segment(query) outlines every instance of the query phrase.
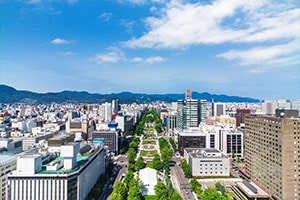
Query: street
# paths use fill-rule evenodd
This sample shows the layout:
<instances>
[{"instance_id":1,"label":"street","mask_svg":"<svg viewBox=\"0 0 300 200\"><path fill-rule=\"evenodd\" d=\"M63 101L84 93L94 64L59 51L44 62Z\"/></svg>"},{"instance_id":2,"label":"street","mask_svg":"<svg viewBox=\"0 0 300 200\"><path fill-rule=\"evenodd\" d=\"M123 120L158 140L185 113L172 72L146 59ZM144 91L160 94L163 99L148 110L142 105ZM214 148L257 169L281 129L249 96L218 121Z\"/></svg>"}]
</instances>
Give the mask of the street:
<instances>
[{"instance_id":1,"label":"street","mask_svg":"<svg viewBox=\"0 0 300 200\"><path fill-rule=\"evenodd\" d=\"M195 198L191 190L189 181L185 176L183 171L179 165L180 161L180 158L173 157L173 160L178 164L174 165L176 166L170 167L170 171L172 183L175 190L180 193L180 194L184 200L195 200Z\"/></svg>"},{"instance_id":2,"label":"street","mask_svg":"<svg viewBox=\"0 0 300 200\"><path fill-rule=\"evenodd\" d=\"M119 180L120 180L123 175L127 173L127 160L126 156L128 155L119 155L117 158L115 167L114 168L112 175L109 178L108 176L108 180L104 187L102 192L98 199L99 200L109 199L110 195L112 192L114 187L114 183Z\"/></svg>"}]
</instances>

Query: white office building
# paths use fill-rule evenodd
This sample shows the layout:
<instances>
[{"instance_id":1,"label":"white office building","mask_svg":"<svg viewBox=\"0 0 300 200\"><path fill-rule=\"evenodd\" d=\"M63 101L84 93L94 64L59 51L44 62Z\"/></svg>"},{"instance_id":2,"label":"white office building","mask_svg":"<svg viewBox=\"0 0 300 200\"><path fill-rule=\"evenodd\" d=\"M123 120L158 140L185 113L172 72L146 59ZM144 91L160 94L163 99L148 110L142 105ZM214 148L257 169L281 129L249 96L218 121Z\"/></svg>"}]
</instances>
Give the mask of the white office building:
<instances>
[{"instance_id":1,"label":"white office building","mask_svg":"<svg viewBox=\"0 0 300 200\"><path fill-rule=\"evenodd\" d=\"M216 144L215 148L221 151L226 155L228 156L232 156L233 155L242 158L244 157L244 133L236 129L229 126L223 126L221 127L217 127L217 131L218 133L216 137Z\"/></svg>"},{"instance_id":2,"label":"white office building","mask_svg":"<svg viewBox=\"0 0 300 200\"><path fill-rule=\"evenodd\" d=\"M103 149L99 147L95 147L94 151L88 155L82 155L78 154L79 150L79 143L72 143L61 147L61 156L57 157L53 160L47 163L42 163L42 155L25 155L18 158L17 163L17 170L8 176L8 199L15 200L81 200L85 199L97 181L100 175L104 172L105 166L104 157L105 153Z\"/></svg>"},{"instance_id":3,"label":"white office building","mask_svg":"<svg viewBox=\"0 0 300 200\"><path fill-rule=\"evenodd\" d=\"M216 149L213 149L206 148L202 149L185 149L184 151L184 155L189 165L192 172L192 176L201 177L226 177L230 176L230 165L229 158L223 154L223 153Z\"/></svg>"},{"instance_id":4,"label":"white office building","mask_svg":"<svg viewBox=\"0 0 300 200\"><path fill-rule=\"evenodd\" d=\"M112 118L112 107L111 103L106 103L108 102L104 103L101 105L102 109L102 116L104 121L107 122L111 122Z\"/></svg>"},{"instance_id":5,"label":"white office building","mask_svg":"<svg viewBox=\"0 0 300 200\"><path fill-rule=\"evenodd\" d=\"M231 156L233 152L234 155L242 158L244 151L244 142L243 138L244 136L243 132L237 130L229 126L220 126L204 125L199 126L199 127L181 131L175 131L175 134L177 137L179 153L182 155L185 148L216 148L222 152L226 155Z\"/></svg>"},{"instance_id":6,"label":"white office building","mask_svg":"<svg viewBox=\"0 0 300 200\"><path fill-rule=\"evenodd\" d=\"M117 128L121 130L123 133L125 130L125 124L126 116L123 116L117 115L115 119L115 122L118 123L118 127Z\"/></svg>"}]
</instances>

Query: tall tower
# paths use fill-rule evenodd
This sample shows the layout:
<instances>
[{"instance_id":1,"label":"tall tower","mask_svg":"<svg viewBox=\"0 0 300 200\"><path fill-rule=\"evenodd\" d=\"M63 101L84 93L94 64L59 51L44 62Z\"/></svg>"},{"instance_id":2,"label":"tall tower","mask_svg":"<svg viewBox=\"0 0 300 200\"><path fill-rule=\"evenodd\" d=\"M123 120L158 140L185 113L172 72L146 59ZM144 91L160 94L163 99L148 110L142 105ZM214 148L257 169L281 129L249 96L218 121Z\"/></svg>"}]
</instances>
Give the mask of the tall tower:
<instances>
[{"instance_id":1,"label":"tall tower","mask_svg":"<svg viewBox=\"0 0 300 200\"><path fill-rule=\"evenodd\" d=\"M106 103L108 102L102 104L102 116L105 122L110 122L112 119L112 107L111 103Z\"/></svg>"},{"instance_id":2,"label":"tall tower","mask_svg":"<svg viewBox=\"0 0 300 200\"><path fill-rule=\"evenodd\" d=\"M192 91L189 89L187 89L185 93L185 99L192 99Z\"/></svg>"},{"instance_id":3,"label":"tall tower","mask_svg":"<svg viewBox=\"0 0 300 200\"><path fill-rule=\"evenodd\" d=\"M251 180L271 195L273 199L294 200L299 200L300 194L300 133L300 118L284 118L284 114L280 117L273 117L265 115L249 115L245 117L245 154L246 168L247 172L250 176Z\"/></svg>"},{"instance_id":4,"label":"tall tower","mask_svg":"<svg viewBox=\"0 0 300 200\"><path fill-rule=\"evenodd\" d=\"M196 99L192 99L192 94L191 90L187 89L185 93L185 98L183 101L182 99L178 100L177 105L178 106L177 111L177 122L178 120L177 127L180 131L181 130L187 129L191 127L198 127L201 121L201 107L200 100Z\"/></svg>"},{"instance_id":5,"label":"tall tower","mask_svg":"<svg viewBox=\"0 0 300 200\"><path fill-rule=\"evenodd\" d=\"M112 112L118 112L120 109L119 103L119 99L113 99L111 105L112 103Z\"/></svg>"},{"instance_id":6,"label":"tall tower","mask_svg":"<svg viewBox=\"0 0 300 200\"><path fill-rule=\"evenodd\" d=\"M201 123L206 123L207 119L206 106L207 108L207 100L200 100L200 119Z\"/></svg>"}]
</instances>

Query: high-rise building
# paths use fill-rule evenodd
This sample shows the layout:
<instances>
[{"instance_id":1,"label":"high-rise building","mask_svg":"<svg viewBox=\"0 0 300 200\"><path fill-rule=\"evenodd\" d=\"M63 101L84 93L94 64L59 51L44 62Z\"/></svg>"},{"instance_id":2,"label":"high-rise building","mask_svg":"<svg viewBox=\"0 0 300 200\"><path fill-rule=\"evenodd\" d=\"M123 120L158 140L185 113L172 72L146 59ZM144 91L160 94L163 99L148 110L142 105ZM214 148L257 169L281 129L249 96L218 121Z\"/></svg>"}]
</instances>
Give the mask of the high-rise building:
<instances>
[{"instance_id":1,"label":"high-rise building","mask_svg":"<svg viewBox=\"0 0 300 200\"><path fill-rule=\"evenodd\" d=\"M198 127L198 126L200 123L200 101L195 99L187 99L183 100L178 100L178 128L182 130L192 127Z\"/></svg>"},{"instance_id":2,"label":"high-rise building","mask_svg":"<svg viewBox=\"0 0 300 200\"><path fill-rule=\"evenodd\" d=\"M206 110L207 104L207 100L200 100L200 119L201 123L206 123L207 119L207 114Z\"/></svg>"},{"instance_id":3,"label":"high-rise building","mask_svg":"<svg viewBox=\"0 0 300 200\"><path fill-rule=\"evenodd\" d=\"M185 99L191 99L192 97L192 91L189 89L187 89L185 93Z\"/></svg>"},{"instance_id":4,"label":"high-rise building","mask_svg":"<svg viewBox=\"0 0 300 200\"><path fill-rule=\"evenodd\" d=\"M275 117L264 115L250 115L245 117L245 152L246 170L253 182L254 182L260 187L271 195L273 199L294 200L300 200L300 122L300 118L295 118Z\"/></svg>"},{"instance_id":5,"label":"high-rise building","mask_svg":"<svg viewBox=\"0 0 300 200\"><path fill-rule=\"evenodd\" d=\"M190 90L187 90L185 96L186 98L183 100L178 100L177 105L177 127L179 130L183 130L187 129L191 127L198 127L203 118L203 122L206 122L206 100L204 100L192 99L191 92Z\"/></svg>"},{"instance_id":6,"label":"high-rise building","mask_svg":"<svg viewBox=\"0 0 300 200\"><path fill-rule=\"evenodd\" d=\"M106 103L108 102L104 103L100 106L102 106L102 116L104 121L106 122L110 122L112 119L112 107L111 103Z\"/></svg>"},{"instance_id":7,"label":"high-rise building","mask_svg":"<svg viewBox=\"0 0 300 200\"><path fill-rule=\"evenodd\" d=\"M120 111L119 99L113 99L111 104L112 106L112 112L116 112Z\"/></svg>"},{"instance_id":8,"label":"high-rise building","mask_svg":"<svg viewBox=\"0 0 300 200\"><path fill-rule=\"evenodd\" d=\"M177 124L177 113L174 112L170 112L168 116L167 123L167 130L169 134L169 135L173 135L174 133L175 128L176 130Z\"/></svg>"}]
</instances>

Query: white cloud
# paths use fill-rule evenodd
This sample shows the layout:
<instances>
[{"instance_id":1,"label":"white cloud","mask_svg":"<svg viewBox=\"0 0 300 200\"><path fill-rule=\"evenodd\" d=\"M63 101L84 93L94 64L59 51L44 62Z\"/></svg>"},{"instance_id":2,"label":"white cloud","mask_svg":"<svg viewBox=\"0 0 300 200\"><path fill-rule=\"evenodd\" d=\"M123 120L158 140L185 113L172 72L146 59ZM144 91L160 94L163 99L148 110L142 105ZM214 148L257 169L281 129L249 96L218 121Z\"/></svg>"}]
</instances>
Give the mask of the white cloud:
<instances>
[{"instance_id":1,"label":"white cloud","mask_svg":"<svg viewBox=\"0 0 300 200\"><path fill-rule=\"evenodd\" d=\"M50 42L53 44L67 44L75 42L72 40L67 40L59 38L55 38L57 39L54 39Z\"/></svg>"},{"instance_id":2,"label":"white cloud","mask_svg":"<svg viewBox=\"0 0 300 200\"><path fill-rule=\"evenodd\" d=\"M125 61L126 59L126 58L123 53L115 51L113 51L103 54L99 54L89 59L89 61L90 61L94 62L98 64L107 63L116 63L120 61Z\"/></svg>"},{"instance_id":3,"label":"white cloud","mask_svg":"<svg viewBox=\"0 0 300 200\"><path fill-rule=\"evenodd\" d=\"M97 17L99 18L106 22L107 22L111 19L112 15L112 13L109 13L105 12L101 14Z\"/></svg>"},{"instance_id":4,"label":"white cloud","mask_svg":"<svg viewBox=\"0 0 300 200\"><path fill-rule=\"evenodd\" d=\"M145 60L143 58L139 57L133 57L135 58L131 59L131 62L143 62Z\"/></svg>"},{"instance_id":5,"label":"white cloud","mask_svg":"<svg viewBox=\"0 0 300 200\"><path fill-rule=\"evenodd\" d=\"M231 0L219 0L215 1L211 4L191 3L185 3L181 1L172 0L161 12L160 17L149 17L146 21L146 26L149 27L149 31L139 38L132 39L126 42L129 47L154 48L184 48L191 45L204 44L219 44L227 42L232 42L236 43L245 42L258 42L275 40L280 39L292 39L299 36L300 32L299 25L299 8L295 8L295 6L283 3L281 4L270 1L253 0L249 1Z\"/></svg>"},{"instance_id":6,"label":"white cloud","mask_svg":"<svg viewBox=\"0 0 300 200\"><path fill-rule=\"evenodd\" d=\"M265 46L257 47L242 51L235 50L231 50L225 53L223 53L216 56L221 57L228 60L237 60L239 61L241 65L246 65L261 64L262 62L266 63L270 63L273 64L278 57L287 56L288 56L300 50L299 44L299 40L295 40L287 44L276 45L270 46Z\"/></svg>"},{"instance_id":7,"label":"white cloud","mask_svg":"<svg viewBox=\"0 0 300 200\"><path fill-rule=\"evenodd\" d=\"M131 59L131 62L141 63L145 63L150 64L159 63L167 61L168 60L164 58L159 56L154 56L156 57L150 57L143 59L145 58L137 57L133 57L135 58Z\"/></svg>"},{"instance_id":8,"label":"white cloud","mask_svg":"<svg viewBox=\"0 0 300 200\"><path fill-rule=\"evenodd\" d=\"M217 55L219 57L229 60L237 61L241 65L253 65L259 67L249 71L253 73L263 72L269 69L300 64L300 57L299 53L300 49L300 40L297 39L285 44L266 46L262 46L256 47L246 50L231 50L227 52Z\"/></svg>"},{"instance_id":9,"label":"white cloud","mask_svg":"<svg viewBox=\"0 0 300 200\"><path fill-rule=\"evenodd\" d=\"M145 60L146 63L151 64L163 62L167 61L166 60L165 58L157 56L158 57L150 57L146 59Z\"/></svg>"}]
</instances>

